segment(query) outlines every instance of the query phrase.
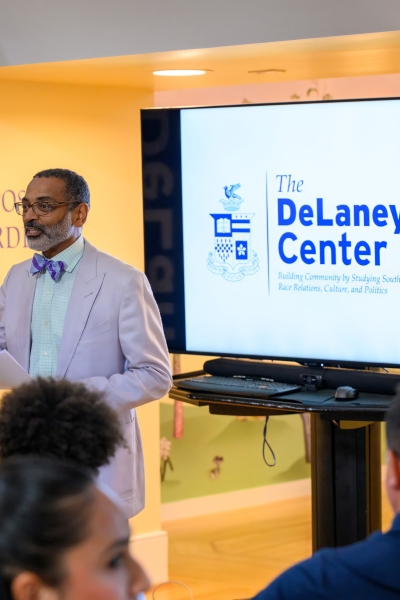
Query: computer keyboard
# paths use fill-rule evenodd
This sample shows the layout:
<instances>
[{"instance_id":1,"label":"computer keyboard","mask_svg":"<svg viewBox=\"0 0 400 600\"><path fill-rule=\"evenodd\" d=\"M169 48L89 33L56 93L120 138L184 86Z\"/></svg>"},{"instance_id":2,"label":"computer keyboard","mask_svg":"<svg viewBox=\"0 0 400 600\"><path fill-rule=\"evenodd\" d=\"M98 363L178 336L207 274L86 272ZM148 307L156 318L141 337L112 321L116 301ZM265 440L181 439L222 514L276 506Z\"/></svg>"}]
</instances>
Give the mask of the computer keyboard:
<instances>
[{"instance_id":1,"label":"computer keyboard","mask_svg":"<svg viewBox=\"0 0 400 600\"><path fill-rule=\"evenodd\" d=\"M222 376L201 376L183 380L179 380L175 382L176 387L186 390L190 390L229 395L246 396L250 396L262 398L268 398L272 396L278 396L299 391L301 390L301 386L297 385L278 382L265 378L226 377Z\"/></svg>"}]
</instances>

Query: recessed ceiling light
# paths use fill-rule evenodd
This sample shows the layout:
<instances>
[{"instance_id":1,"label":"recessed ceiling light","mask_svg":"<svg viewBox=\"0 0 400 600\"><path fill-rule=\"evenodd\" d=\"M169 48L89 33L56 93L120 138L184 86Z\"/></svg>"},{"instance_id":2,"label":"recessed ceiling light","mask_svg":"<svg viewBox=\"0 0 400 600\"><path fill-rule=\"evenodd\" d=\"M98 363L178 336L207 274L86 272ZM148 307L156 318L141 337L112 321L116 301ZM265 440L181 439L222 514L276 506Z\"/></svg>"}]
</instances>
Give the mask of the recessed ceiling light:
<instances>
[{"instance_id":1,"label":"recessed ceiling light","mask_svg":"<svg viewBox=\"0 0 400 600\"><path fill-rule=\"evenodd\" d=\"M273 73L283 73L287 71L285 69L281 69L271 68L269 69L265 69L248 71L249 74L254 74Z\"/></svg>"},{"instance_id":2,"label":"recessed ceiling light","mask_svg":"<svg viewBox=\"0 0 400 600\"><path fill-rule=\"evenodd\" d=\"M206 70L198 69L171 69L167 70L158 70L153 72L154 75L159 76L170 76L174 77L193 76L204 75L206 72Z\"/></svg>"}]
</instances>

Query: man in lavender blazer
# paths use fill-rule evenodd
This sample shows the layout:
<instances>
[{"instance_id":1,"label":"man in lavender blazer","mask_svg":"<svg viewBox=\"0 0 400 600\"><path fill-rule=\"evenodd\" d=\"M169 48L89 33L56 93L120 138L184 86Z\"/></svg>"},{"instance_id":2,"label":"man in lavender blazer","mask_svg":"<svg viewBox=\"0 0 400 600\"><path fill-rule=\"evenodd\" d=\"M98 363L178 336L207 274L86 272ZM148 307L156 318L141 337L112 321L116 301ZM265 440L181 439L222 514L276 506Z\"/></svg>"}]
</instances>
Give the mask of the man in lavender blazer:
<instances>
[{"instance_id":1,"label":"man in lavender blazer","mask_svg":"<svg viewBox=\"0 0 400 600\"><path fill-rule=\"evenodd\" d=\"M75 173L62 169L52 169L38 173L27 188L26 196L15 208L23 218L29 247L43 252L11 268L0 290L0 349L5 349L33 376L52 376L83 382L90 388L104 391L106 401L118 411L124 426L127 447L119 450L111 463L101 470L99 478L119 493L129 518L144 508L144 476L141 437L134 407L160 398L167 393L171 385L169 358L158 310L146 277L140 271L95 248L81 236L81 230L86 220L90 204L89 190L84 179Z\"/></svg>"}]
</instances>

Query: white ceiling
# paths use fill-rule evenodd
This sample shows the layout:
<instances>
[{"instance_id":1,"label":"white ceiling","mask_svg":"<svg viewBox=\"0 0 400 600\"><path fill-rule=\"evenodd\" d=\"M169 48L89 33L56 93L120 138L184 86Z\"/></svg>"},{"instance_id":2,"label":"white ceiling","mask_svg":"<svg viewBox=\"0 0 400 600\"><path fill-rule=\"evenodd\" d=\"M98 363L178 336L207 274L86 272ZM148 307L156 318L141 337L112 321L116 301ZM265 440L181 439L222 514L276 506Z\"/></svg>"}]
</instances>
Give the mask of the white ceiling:
<instances>
[{"instance_id":1,"label":"white ceiling","mask_svg":"<svg viewBox=\"0 0 400 600\"><path fill-rule=\"evenodd\" d=\"M168 51L317 38L400 30L400 0L0 0L0 66L15 65L162 52Z\"/></svg>"}]
</instances>

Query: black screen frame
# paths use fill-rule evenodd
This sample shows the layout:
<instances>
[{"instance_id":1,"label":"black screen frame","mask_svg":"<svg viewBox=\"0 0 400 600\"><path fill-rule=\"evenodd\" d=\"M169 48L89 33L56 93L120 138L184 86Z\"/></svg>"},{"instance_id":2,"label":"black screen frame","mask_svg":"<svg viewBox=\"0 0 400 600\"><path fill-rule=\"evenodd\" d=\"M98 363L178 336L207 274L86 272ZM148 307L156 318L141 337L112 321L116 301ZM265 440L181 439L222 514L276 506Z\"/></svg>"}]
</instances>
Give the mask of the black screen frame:
<instances>
[{"instance_id":1,"label":"black screen frame","mask_svg":"<svg viewBox=\"0 0 400 600\"><path fill-rule=\"evenodd\" d=\"M186 350L184 278L183 212L180 122L181 111L203 109L247 108L257 106L269 106L352 103L399 101L400 97L380 97L376 98L276 102L270 103L238 104L147 109L141 109L142 164L145 266L145 271L153 291L155 299L159 307L168 347L170 353L194 355L215 355L233 358L295 362L303 365L363 369L371 367L384 368L400 368L400 363L380 363L368 361L346 361L313 357L304 357L229 353L223 352L217 354L206 349L202 351ZM168 223L162 221L161 212L158 220L153 217L156 210L169 211ZM157 259L160 265L157 270L153 268ZM170 275L168 286L164 284ZM170 237L165 239L167 229Z\"/></svg>"}]
</instances>

